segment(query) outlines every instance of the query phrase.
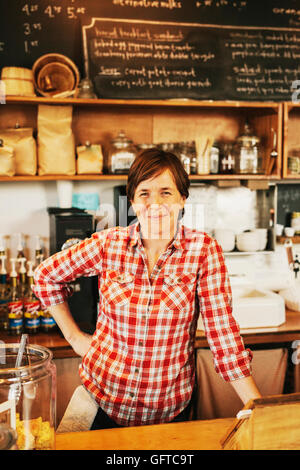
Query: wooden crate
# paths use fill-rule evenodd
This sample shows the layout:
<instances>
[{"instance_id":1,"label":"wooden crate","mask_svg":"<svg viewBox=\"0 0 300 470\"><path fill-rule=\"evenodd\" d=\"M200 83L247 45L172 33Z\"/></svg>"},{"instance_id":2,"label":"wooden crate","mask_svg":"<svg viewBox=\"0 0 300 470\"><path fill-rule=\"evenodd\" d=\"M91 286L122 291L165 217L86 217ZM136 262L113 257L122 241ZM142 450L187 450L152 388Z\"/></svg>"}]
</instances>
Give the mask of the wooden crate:
<instances>
[{"instance_id":1,"label":"wooden crate","mask_svg":"<svg viewBox=\"0 0 300 470\"><path fill-rule=\"evenodd\" d=\"M221 441L222 448L225 450L293 450L300 449L300 393L296 393L285 395L276 395L250 401L242 410L251 410L250 417L243 419L237 419Z\"/></svg>"}]
</instances>

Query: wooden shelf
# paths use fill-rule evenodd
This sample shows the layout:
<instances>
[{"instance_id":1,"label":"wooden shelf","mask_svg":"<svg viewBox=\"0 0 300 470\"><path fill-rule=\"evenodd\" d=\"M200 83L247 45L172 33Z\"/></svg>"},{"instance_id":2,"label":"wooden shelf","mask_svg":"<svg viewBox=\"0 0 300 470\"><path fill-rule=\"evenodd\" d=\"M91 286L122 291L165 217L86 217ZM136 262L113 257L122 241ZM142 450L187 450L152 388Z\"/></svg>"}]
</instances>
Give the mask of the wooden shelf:
<instances>
[{"instance_id":1,"label":"wooden shelf","mask_svg":"<svg viewBox=\"0 0 300 470\"><path fill-rule=\"evenodd\" d=\"M283 105L283 140L282 161L283 159L282 168L282 175L284 179L291 180L300 180L300 175L290 173L288 167L288 158L290 150L295 149L300 149L300 136L299 132L300 118L300 103L285 102Z\"/></svg>"},{"instance_id":2,"label":"wooden shelf","mask_svg":"<svg viewBox=\"0 0 300 470\"><path fill-rule=\"evenodd\" d=\"M238 101L224 100L226 101L203 100L177 99L155 100L133 99L134 100L116 99L91 99L69 98L50 98L37 96L33 97L7 96L6 101L7 104L27 104L31 105L46 104L70 105L107 106L113 107L126 106L139 106L162 107L202 107L218 108L222 107L235 108L267 108L277 110L281 104L277 102L258 102Z\"/></svg>"},{"instance_id":3,"label":"wooden shelf","mask_svg":"<svg viewBox=\"0 0 300 470\"><path fill-rule=\"evenodd\" d=\"M191 175L191 181L240 180L277 180L281 178L282 122L282 104L277 102L214 101L210 100L203 101L185 99L147 100L96 99L29 97L8 96L6 100L6 105L1 105L0 127L14 127L17 122L23 127L37 128L38 105L47 104L73 106L72 128L74 133L76 146L88 141L102 146L104 158L106 160L108 147L112 139L122 130L136 144L192 141L201 135L212 138L218 142L232 142L236 140L247 119L260 140L265 167L267 169L273 145L273 128L277 134L277 150L278 156L271 175ZM127 180L127 175L79 175L69 176L61 175L0 177L0 181L52 181L64 179L73 180Z\"/></svg>"},{"instance_id":4,"label":"wooden shelf","mask_svg":"<svg viewBox=\"0 0 300 470\"><path fill-rule=\"evenodd\" d=\"M97 174L87 174L85 175L46 175L42 176L38 175L27 176L23 175L11 176L0 176L0 182L17 182L50 181L64 180L79 181L86 181L91 180L104 181L127 180L127 175L103 174L95 175ZM217 174L211 174L207 175L190 175L190 182L211 181L216 181L223 180L228 181L232 180L236 181L243 180L277 180L280 178L275 175L268 176L264 175L257 175L253 174L249 175L243 175L235 174L231 175Z\"/></svg>"}]
</instances>

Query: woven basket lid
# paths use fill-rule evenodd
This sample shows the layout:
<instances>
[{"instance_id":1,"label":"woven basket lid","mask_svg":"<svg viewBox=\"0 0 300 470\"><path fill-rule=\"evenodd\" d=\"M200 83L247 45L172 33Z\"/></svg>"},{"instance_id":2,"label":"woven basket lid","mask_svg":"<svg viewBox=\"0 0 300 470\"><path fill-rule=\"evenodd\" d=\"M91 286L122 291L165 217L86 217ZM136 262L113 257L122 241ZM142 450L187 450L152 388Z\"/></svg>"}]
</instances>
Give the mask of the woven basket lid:
<instances>
[{"instance_id":1,"label":"woven basket lid","mask_svg":"<svg viewBox=\"0 0 300 470\"><path fill-rule=\"evenodd\" d=\"M51 53L40 57L34 64L32 70L36 89L42 96L51 96L57 93L74 90L79 85L80 75L78 69L74 62L64 55L55 53Z\"/></svg>"}]
</instances>

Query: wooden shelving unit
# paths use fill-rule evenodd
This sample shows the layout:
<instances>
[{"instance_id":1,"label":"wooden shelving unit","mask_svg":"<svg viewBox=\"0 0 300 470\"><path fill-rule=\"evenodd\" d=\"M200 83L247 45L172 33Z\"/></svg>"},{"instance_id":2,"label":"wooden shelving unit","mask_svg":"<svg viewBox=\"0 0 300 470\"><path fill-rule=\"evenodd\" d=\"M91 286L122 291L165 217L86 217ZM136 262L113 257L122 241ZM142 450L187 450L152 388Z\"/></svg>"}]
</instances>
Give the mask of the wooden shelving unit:
<instances>
[{"instance_id":1,"label":"wooden shelving unit","mask_svg":"<svg viewBox=\"0 0 300 470\"><path fill-rule=\"evenodd\" d=\"M73 106L73 129L76 145L82 144L88 141L101 144L105 155L110 141L122 129L136 144L189 141L194 140L199 134L211 136L218 141L234 141L242 130L246 119L250 123L254 133L260 137L265 166L268 164L273 145L273 137L272 128L277 134L277 149L278 157L271 174L231 175L191 175L190 181L236 180L277 180L281 178L282 124L282 104L273 102L203 101L181 99L167 100L135 100L87 99L70 98L58 99L39 97L11 97L6 98L6 104L0 106L0 128L7 127L13 127L17 122L23 127L37 128L37 114L39 105L68 105ZM70 176L64 175L0 177L0 181L51 181L60 179L81 180L126 180L126 175L78 175Z\"/></svg>"},{"instance_id":2,"label":"wooden shelving unit","mask_svg":"<svg viewBox=\"0 0 300 470\"><path fill-rule=\"evenodd\" d=\"M299 153L299 167L300 165L300 134L299 130L300 122L300 103L287 102L283 104L283 140L282 163L282 178L289 180L295 180L300 179L300 167L299 170L299 175L291 173L288 167L288 158L292 153L293 149L298 149Z\"/></svg>"}]
</instances>

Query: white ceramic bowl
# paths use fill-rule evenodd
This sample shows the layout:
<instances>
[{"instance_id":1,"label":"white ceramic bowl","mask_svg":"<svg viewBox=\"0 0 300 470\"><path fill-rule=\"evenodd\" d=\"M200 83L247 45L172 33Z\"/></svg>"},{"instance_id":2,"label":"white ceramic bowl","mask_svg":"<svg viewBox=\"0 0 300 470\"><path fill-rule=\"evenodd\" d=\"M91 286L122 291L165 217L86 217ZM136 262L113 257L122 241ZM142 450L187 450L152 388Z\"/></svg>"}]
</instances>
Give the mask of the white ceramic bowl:
<instances>
[{"instance_id":1,"label":"white ceramic bowl","mask_svg":"<svg viewBox=\"0 0 300 470\"><path fill-rule=\"evenodd\" d=\"M259 250L265 250L266 246L267 246L268 236L268 230L265 228L258 228L256 229L251 231L251 232L255 232L258 234L260 242Z\"/></svg>"},{"instance_id":2,"label":"white ceramic bowl","mask_svg":"<svg viewBox=\"0 0 300 470\"><path fill-rule=\"evenodd\" d=\"M215 229L214 232L214 236L217 241L221 246L224 252L228 252L232 251L235 247L235 234L232 230L226 229Z\"/></svg>"},{"instance_id":3,"label":"white ceramic bowl","mask_svg":"<svg viewBox=\"0 0 300 470\"><path fill-rule=\"evenodd\" d=\"M238 250L244 252L253 251L257 251L260 249L261 243L260 245L260 240L259 233L256 231L248 231L250 232L245 232L241 233L236 236L237 244L237 248Z\"/></svg>"}]
</instances>

